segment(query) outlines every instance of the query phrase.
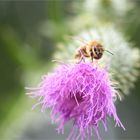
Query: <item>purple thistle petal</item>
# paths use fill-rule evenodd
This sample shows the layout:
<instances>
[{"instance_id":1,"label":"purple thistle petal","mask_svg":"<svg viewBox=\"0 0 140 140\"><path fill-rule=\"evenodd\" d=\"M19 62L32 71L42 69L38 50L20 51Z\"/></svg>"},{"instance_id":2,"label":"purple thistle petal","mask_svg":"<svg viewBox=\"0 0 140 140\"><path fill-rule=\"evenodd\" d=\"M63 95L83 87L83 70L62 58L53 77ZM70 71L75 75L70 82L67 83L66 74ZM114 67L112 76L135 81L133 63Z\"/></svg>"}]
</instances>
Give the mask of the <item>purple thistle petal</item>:
<instances>
[{"instance_id":1,"label":"purple thistle petal","mask_svg":"<svg viewBox=\"0 0 140 140\"><path fill-rule=\"evenodd\" d=\"M95 66L91 63L82 63L78 64L71 64L63 65L58 68L54 72L47 75L43 76L41 84L38 88L28 88L34 92L27 93L34 97L40 97L39 102L42 106L42 111L44 111L48 108L52 109L51 113L51 117L52 121L61 123L57 129L58 133L64 133L64 126L68 121L73 120L73 127L69 136L67 140L69 140L75 137L74 128L78 128L79 132L75 139L80 139L78 138L84 139L90 135L91 137L94 129L96 134L99 140L100 136L98 130L98 125L101 121L106 131L107 129L106 120L108 116L113 117L115 122L116 122L116 126L122 127L125 130L124 126L122 124L117 115L115 106L112 98L117 96L117 92L112 85L111 81L109 79L109 74L106 68L100 68Z\"/></svg>"}]
</instances>

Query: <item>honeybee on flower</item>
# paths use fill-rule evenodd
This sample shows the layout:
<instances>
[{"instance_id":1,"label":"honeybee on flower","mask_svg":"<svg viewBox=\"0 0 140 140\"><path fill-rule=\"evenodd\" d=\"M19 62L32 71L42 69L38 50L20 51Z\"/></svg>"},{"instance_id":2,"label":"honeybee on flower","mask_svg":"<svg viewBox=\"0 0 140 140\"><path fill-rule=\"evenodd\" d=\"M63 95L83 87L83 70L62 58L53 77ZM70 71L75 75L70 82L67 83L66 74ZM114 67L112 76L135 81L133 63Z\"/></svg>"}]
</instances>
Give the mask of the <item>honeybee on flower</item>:
<instances>
[{"instance_id":1,"label":"honeybee on flower","mask_svg":"<svg viewBox=\"0 0 140 140\"><path fill-rule=\"evenodd\" d=\"M100 66L106 66L106 65L110 66L109 72L113 74L113 79L118 83L118 87L122 98L130 93L131 89L135 87L135 83L139 75L139 71L140 65L139 61L140 59L140 53L139 49L134 47L134 44L131 43L127 41L121 33L122 32L117 31L115 27L113 25L111 26L106 25L98 28L91 28L84 30L80 31L77 35L73 35L75 39L71 40L70 41L67 37L67 43L62 43L58 44L58 50L54 55L54 59L65 60L73 60L74 56L73 55L75 51L75 50L79 51L80 48L86 45L90 42L94 41L98 42L102 45L104 49L102 57L98 61L100 62L98 62ZM106 53L105 55L105 51L115 55L109 55ZM80 61L77 57L76 61ZM124 62L124 56L126 60ZM96 63L96 59L94 59L95 61ZM126 57L125 57L126 56L128 56L130 57ZM86 56L85 59L87 58Z\"/></svg>"},{"instance_id":2,"label":"honeybee on flower","mask_svg":"<svg viewBox=\"0 0 140 140\"><path fill-rule=\"evenodd\" d=\"M80 63L84 58L85 57L90 57L93 63L93 59L97 59L97 60L101 58L103 54L104 50L103 46L99 43L96 41L92 41L88 43L87 43L83 46L79 48L75 55L75 58L79 60Z\"/></svg>"},{"instance_id":3,"label":"honeybee on flower","mask_svg":"<svg viewBox=\"0 0 140 140\"><path fill-rule=\"evenodd\" d=\"M32 91L26 94L40 99L39 103L42 107L42 111L46 111L47 107L51 109L51 118L54 123L60 123L57 129L58 133L64 133L64 127L66 123L71 121L73 124L71 131L67 139L68 140L76 139L77 140L81 139L82 140L86 139L94 134L100 139L101 139L99 132L99 123L101 122L107 131L107 117L113 117L115 121L115 125L124 129L125 129L118 116L117 115L116 108L114 102L114 96L116 100L117 98L118 92L115 88L115 86L111 80L110 81L109 74L107 66L102 68L98 65L94 65L94 62L84 62L80 61L79 63L75 63L71 64L67 63L66 64L62 64L51 73L43 76L41 84L34 90L33 88L27 88ZM75 129L78 129L78 135L75 131Z\"/></svg>"},{"instance_id":4,"label":"honeybee on flower","mask_svg":"<svg viewBox=\"0 0 140 140\"><path fill-rule=\"evenodd\" d=\"M85 45L82 46L76 51L75 58L78 59L78 63L80 63L83 59L84 61L84 57L90 57L90 58L93 63L93 59L98 60L102 58L104 51L106 51L110 53L111 55L112 53L110 51L106 50L105 49L101 43L98 42L100 41L92 40L94 41L90 41L86 43L84 42Z\"/></svg>"}]
</instances>

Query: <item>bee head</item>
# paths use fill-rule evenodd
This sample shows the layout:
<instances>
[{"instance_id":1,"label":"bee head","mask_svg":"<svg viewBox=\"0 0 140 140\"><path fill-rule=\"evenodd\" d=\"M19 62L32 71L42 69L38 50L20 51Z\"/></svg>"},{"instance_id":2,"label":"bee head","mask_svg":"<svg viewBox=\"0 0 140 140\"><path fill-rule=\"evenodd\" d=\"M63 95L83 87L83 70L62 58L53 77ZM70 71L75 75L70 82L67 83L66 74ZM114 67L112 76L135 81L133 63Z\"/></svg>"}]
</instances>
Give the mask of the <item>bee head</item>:
<instances>
[{"instance_id":1,"label":"bee head","mask_svg":"<svg viewBox=\"0 0 140 140\"><path fill-rule=\"evenodd\" d=\"M104 50L102 45L98 44L92 48L94 53L93 58L98 59L100 59L102 57Z\"/></svg>"}]
</instances>

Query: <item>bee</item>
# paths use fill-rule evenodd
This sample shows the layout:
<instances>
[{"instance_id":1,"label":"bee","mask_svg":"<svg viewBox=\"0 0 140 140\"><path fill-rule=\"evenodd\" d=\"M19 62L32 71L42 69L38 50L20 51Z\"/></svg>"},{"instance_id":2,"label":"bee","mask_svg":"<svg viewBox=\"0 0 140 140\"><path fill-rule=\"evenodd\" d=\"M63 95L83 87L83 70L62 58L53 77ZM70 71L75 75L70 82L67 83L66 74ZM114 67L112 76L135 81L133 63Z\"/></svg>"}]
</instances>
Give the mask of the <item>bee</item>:
<instances>
[{"instance_id":1,"label":"bee","mask_svg":"<svg viewBox=\"0 0 140 140\"><path fill-rule=\"evenodd\" d=\"M83 59L84 61L84 57L88 57L92 59L91 60L93 63L93 59L100 60L98 59L102 58L103 54L105 50L103 46L103 44L102 46L99 42L95 41L90 41L89 43L85 44L85 45L80 47L76 53L75 56L75 58L79 60L80 63Z\"/></svg>"},{"instance_id":2,"label":"bee","mask_svg":"<svg viewBox=\"0 0 140 140\"><path fill-rule=\"evenodd\" d=\"M90 58L93 63L93 59L98 60L102 58L104 51L106 51L111 54L113 55L110 51L106 50L105 49L102 44L97 41L90 41L90 42L85 44L85 45L80 47L76 53L75 56L75 58L79 60L78 64L79 63L83 60L84 61L86 60L83 58L87 57Z\"/></svg>"}]
</instances>

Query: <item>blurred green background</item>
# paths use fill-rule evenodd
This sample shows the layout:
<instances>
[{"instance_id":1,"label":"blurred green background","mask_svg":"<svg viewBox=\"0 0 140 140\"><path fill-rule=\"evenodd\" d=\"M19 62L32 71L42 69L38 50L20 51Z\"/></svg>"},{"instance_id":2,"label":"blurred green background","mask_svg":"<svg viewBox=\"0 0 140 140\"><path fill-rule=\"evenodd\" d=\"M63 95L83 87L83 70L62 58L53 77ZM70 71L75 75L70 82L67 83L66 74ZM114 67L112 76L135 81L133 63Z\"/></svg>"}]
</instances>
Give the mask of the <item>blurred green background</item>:
<instances>
[{"instance_id":1,"label":"blurred green background","mask_svg":"<svg viewBox=\"0 0 140 140\"><path fill-rule=\"evenodd\" d=\"M52 126L49 120L49 115L44 113L40 113L39 107L32 111L31 107L36 102L28 98L25 94L24 86L36 86L40 80L40 76L48 72L53 67L53 63L51 61L53 58L53 54L57 49L56 45L60 42L64 42L65 35L73 34L72 29L73 25L71 20L82 14L82 5L85 3L81 0L67 0L25 1L20 0L18 1L0 1L0 140L23 140L28 139L45 140L65 139L68 132L63 136L57 135L55 131L55 126ZM126 128L125 132L117 128L109 129L108 133L103 133L105 139L140 139L140 99L140 78L139 76L134 88L132 90L130 95L125 97L124 101L117 104L118 112ZM132 7L123 14L116 14L110 4L111 0L100 0L101 4L99 15L95 15L90 13L93 17L97 16L103 20L102 22L110 22L115 23L118 28L130 41L134 43L136 47L140 47L140 0L135 0L131 1Z\"/></svg>"}]
</instances>

